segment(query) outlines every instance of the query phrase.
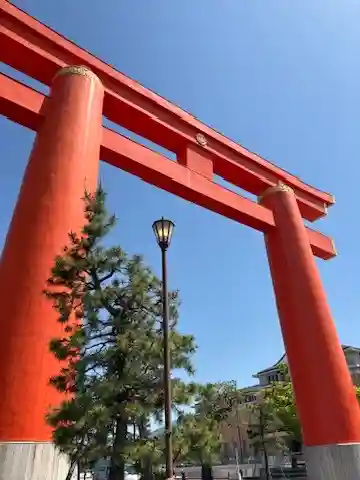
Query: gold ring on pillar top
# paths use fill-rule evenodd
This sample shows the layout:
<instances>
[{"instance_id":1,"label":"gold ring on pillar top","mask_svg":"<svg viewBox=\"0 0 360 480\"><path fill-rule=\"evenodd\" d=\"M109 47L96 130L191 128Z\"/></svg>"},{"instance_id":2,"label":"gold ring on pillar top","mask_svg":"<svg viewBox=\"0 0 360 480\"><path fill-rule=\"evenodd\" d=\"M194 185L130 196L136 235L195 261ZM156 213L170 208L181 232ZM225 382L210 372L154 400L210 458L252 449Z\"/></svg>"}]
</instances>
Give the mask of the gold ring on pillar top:
<instances>
[{"instance_id":1,"label":"gold ring on pillar top","mask_svg":"<svg viewBox=\"0 0 360 480\"><path fill-rule=\"evenodd\" d=\"M266 197L272 194L279 192L286 192L294 194L294 190L289 186L283 183L284 182L279 182L277 185L268 187L258 198L258 202L261 203L262 200Z\"/></svg>"},{"instance_id":2,"label":"gold ring on pillar top","mask_svg":"<svg viewBox=\"0 0 360 480\"><path fill-rule=\"evenodd\" d=\"M84 76L88 78L96 80L100 82L100 80L96 74L92 72L92 70L85 66L81 65L76 65L72 66L67 66L60 69L56 74L54 78L61 76L70 75L77 75Z\"/></svg>"}]
</instances>

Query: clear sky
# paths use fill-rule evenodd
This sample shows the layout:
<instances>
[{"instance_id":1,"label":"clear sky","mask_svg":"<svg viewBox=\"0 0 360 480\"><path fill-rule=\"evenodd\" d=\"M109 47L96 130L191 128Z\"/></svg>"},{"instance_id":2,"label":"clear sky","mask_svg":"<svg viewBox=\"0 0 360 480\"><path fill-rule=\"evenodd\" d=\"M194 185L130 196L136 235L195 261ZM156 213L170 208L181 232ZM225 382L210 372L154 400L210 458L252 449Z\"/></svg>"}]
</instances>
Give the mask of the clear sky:
<instances>
[{"instance_id":1,"label":"clear sky","mask_svg":"<svg viewBox=\"0 0 360 480\"><path fill-rule=\"evenodd\" d=\"M339 253L338 258L329 262L318 262L342 342L360 347L359 308L359 222L358 207L360 144L360 54L360 4L358 0L174 0L75 0L15 0L15 4L126 74L187 110L209 125L308 182L335 195L337 200L328 217L318 223L318 228L334 236ZM262 235L247 228L172 196L112 167L101 165L101 175L109 195L109 209L118 215L119 224L110 241L120 243L127 251L143 253L150 264L159 272L160 257L151 228L152 221L164 215L176 222L176 230L169 254L170 285L181 290L181 329L196 336L199 349L196 357L197 379L202 381L235 380L243 386L253 383L252 374L277 360L284 353ZM0 117L0 136L2 152L0 228L0 243L3 244L34 134ZM11 72L3 64L0 71Z\"/></svg>"}]
</instances>

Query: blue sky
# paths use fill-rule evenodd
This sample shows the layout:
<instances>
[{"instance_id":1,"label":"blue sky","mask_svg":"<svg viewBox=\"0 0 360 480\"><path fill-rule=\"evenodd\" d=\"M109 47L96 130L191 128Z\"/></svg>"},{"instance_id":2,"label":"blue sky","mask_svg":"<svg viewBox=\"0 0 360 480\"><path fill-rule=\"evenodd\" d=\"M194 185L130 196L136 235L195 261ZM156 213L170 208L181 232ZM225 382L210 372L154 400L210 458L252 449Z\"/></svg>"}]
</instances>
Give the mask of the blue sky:
<instances>
[{"instance_id":1,"label":"blue sky","mask_svg":"<svg viewBox=\"0 0 360 480\"><path fill-rule=\"evenodd\" d=\"M360 3L356 0L204 0L109 0L105 2L78 0L15 0L15 4L126 74L187 110L209 125L316 186L334 194L337 200L328 217L317 223L318 228L334 237L339 253L335 261L318 262L342 343L360 346L358 269L359 225L358 205L360 144L359 128L360 78ZM117 214L120 223L109 241L120 243L127 251L143 253L150 265L160 272L160 257L151 228L152 221L163 215L171 218L177 225L169 255L170 285L181 290L181 330L195 334L199 348L196 357L197 379L201 381L234 380L244 386L253 383L252 374L276 361L284 353L262 235L247 228L170 195L107 165L101 165L101 176L109 196L109 209ZM3 169L0 176L1 205L0 214L0 244L3 244L34 134L0 117L0 133ZM0 71L11 72L3 64Z\"/></svg>"}]
</instances>

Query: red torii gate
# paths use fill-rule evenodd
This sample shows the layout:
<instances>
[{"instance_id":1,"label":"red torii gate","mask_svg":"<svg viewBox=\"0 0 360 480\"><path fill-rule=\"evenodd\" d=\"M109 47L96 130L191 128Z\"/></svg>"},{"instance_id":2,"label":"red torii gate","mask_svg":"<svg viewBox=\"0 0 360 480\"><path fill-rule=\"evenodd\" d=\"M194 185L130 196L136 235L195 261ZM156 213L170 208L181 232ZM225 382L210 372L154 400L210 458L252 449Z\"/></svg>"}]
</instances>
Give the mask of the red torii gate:
<instances>
[{"instance_id":1,"label":"red torii gate","mask_svg":"<svg viewBox=\"0 0 360 480\"><path fill-rule=\"evenodd\" d=\"M282 331L302 425L310 478L314 479L360 479L360 410L313 256L329 259L337 255L331 238L304 226L303 218L314 221L325 214L334 201L332 195L320 191L212 130L184 111L105 64L6 1L2 1L0 7L0 60L52 88L48 97L0 73L0 113L37 133L0 262L0 323L3 341L0 357L0 478L11 480L23 477L23 471L16 470L32 463L40 478L59 480L63 466L51 444L51 432L44 419L48 406L59 402L59 396L47 381L58 366L48 351L48 341L59 332L54 311L41 294L53 260L67 241L68 232L81 227L83 220L82 196L85 188L96 188L99 158L167 191L264 233ZM176 162L102 126L102 113L109 119L175 153ZM257 204L213 182L214 173L260 198Z\"/></svg>"}]
</instances>

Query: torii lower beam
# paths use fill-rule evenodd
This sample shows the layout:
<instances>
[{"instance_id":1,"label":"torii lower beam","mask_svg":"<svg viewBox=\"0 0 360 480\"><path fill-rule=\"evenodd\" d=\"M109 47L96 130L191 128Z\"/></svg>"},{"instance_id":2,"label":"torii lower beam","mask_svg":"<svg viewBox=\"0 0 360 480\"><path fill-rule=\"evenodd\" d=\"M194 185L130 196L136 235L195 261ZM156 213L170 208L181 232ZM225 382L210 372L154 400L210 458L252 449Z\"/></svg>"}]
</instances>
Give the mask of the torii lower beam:
<instances>
[{"instance_id":1,"label":"torii lower beam","mask_svg":"<svg viewBox=\"0 0 360 480\"><path fill-rule=\"evenodd\" d=\"M273 215L270 210L223 187L187 167L172 161L162 155L111 130L103 127L103 131L100 158L107 163L111 164L139 177L145 181L196 204L205 207L230 219L263 232L271 230L275 225ZM0 113L15 122L36 131L40 121L46 110L46 97L33 89L0 73ZM333 240L320 232L307 228L307 232L314 255L327 260L337 255Z\"/></svg>"}]
</instances>

